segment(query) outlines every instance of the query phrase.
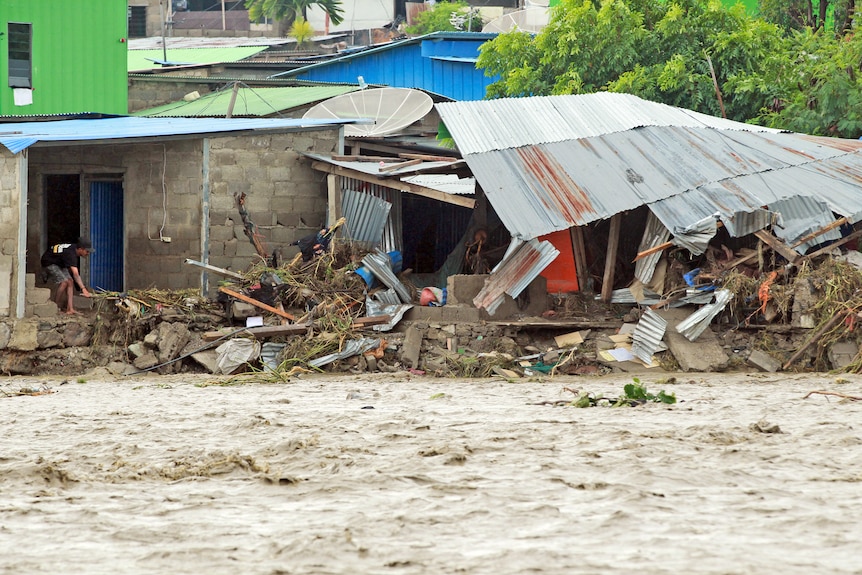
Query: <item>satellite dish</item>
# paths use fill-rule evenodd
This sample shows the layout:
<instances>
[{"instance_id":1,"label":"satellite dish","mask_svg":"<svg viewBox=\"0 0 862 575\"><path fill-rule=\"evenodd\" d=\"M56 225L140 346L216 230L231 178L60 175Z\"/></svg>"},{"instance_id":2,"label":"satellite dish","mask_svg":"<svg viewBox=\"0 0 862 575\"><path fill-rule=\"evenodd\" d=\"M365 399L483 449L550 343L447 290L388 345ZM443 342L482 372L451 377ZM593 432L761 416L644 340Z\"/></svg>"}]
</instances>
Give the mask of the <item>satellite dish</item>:
<instances>
[{"instance_id":1,"label":"satellite dish","mask_svg":"<svg viewBox=\"0 0 862 575\"><path fill-rule=\"evenodd\" d=\"M364 124L346 125L344 129L345 136L379 136L399 131L425 116L433 107L432 97L418 90L402 88L377 88L353 92L328 99L312 107L304 114L303 118L324 119L341 119L364 118L375 120L374 124Z\"/></svg>"},{"instance_id":2,"label":"satellite dish","mask_svg":"<svg viewBox=\"0 0 862 575\"><path fill-rule=\"evenodd\" d=\"M482 32L485 33L505 33L517 29L523 32L534 33L538 33L549 23L550 17L550 12L548 8L536 6L512 12L504 15L493 20L484 26Z\"/></svg>"}]
</instances>

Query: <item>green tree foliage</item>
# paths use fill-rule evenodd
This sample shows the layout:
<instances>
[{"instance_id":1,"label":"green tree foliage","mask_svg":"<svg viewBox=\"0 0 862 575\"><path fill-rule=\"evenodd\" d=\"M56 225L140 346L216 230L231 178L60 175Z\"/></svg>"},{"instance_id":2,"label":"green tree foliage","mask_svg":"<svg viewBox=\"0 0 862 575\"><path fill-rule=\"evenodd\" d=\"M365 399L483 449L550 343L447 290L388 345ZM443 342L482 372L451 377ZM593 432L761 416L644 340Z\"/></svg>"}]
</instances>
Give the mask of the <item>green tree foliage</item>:
<instances>
[{"instance_id":1,"label":"green tree foliage","mask_svg":"<svg viewBox=\"0 0 862 575\"><path fill-rule=\"evenodd\" d=\"M793 33L784 40L782 49L770 55L759 72L736 76L728 84L727 88L741 98L751 94L768 94L769 98L753 120L768 126L804 133L856 139L862 136L862 78L859 73L862 60L862 36L852 34L836 39L830 34L809 29Z\"/></svg>"},{"instance_id":2,"label":"green tree foliage","mask_svg":"<svg viewBox=\"0 0 862 575\"><path fill-rule=\"evenodd\" d=\"M316 4L327 14L334 25L340 24L343 20L343 12L341 0L245 0L245 6L249 13L250 20L254 22L260 21L265 17L277 21L283 21L290 24L299 17L307 20L307 9Z\"/></svg>"},{"instance_id":3,"label":"green tree foliage","mask_svg":"<svg viewBox=\"0 0 862 575\"><path fill-rule=\"evenodd\" d=\"M488 97L588 93L603 90L632 93L648 99L720 116L721 105L717 96L710 66L711 61L728 117L742 121L757 116L767 97L750 90L738 99L724 90L726 83L737 75L758 72L768 55L781 47L781 28L747 15L742 4L728 9L718 1L680 0L673 2L654 2L650 0L604 0L598 5L589 0L563 0L553 11L549 25L535 37L519 32L503 34L483 45L477 64L489 76L500 74L500 80L488 87Z\"/></svg>"},{"instance_id":4,"label":"green tree foliage","mask_svg":"<svg viewBox=\"0 0 862 575\"><path fill-rule=\"evenodd\" d=\"M406 33L414 35L422 35L438 31L481 31L484 23L477 10L471 8L467 3L462 1L450 2L437 2L431 9L421 12L416 16L414 24L405 28Z\"/></svg>"}]
</instances>

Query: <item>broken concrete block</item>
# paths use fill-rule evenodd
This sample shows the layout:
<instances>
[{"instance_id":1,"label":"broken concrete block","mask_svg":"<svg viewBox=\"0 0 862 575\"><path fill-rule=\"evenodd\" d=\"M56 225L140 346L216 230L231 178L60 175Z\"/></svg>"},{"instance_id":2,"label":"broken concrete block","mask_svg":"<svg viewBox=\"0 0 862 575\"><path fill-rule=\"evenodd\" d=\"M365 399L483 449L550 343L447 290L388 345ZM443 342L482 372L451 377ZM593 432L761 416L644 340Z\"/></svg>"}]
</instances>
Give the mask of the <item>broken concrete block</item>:
<instances>
[{"instance_id":1,"label":"broken concrete block","mask_svg":"<svg viewBox=\"0 0 862 575\"><path fill-rule=\"evenodd\" d=\"M753 350L749 355L747 359L748 364L762 371L769 372L776 372L781 369L782 363L765 352L758 350Z\"/></svg>"},{"instance_id":2,"label":"broken concrete block","mask_svg":"<svg viewBox=\"0 0 862 575\"><path fill-rule=\"evenodd\" d=\"M195 353L191 355L192 359L211 373L219 373L218 360L219 354L213 348Z\"/></svg>"},{"instance_id":3,"label":"broken concrete block","mask_svg":"<svg viewBox=\"0 0 862 575\"><path fill-rule=\"evenodd\" d=\"M664 335L664 340L667 345L668 349L678 362L682 371L708 372L713 371L722 371L728 366L730 359L724 350L716 334L710 329L705 329L694 342L690 341L683 335L672 329L668 329ZM671 325L676 325L690 316L692 310L687 306L682 308L675 308L664 310L657 310L657 313Z\"/></svg>"},{"instance_id":4,"label":"broken concrete block","mask_svg":"<svg viewBox=\"0 0 862 575\"><path fill-rule=\"evenodd\" d=\"M830 346L828 353L828 358L833 369L839 370L843 369L852 363L856 358L859 352L859 345L851 341L839 341Z\"/></svg>"},{"instance_id":5,"label":"broken concrete block","mask_svg":"<svg viewBox=\"0 0 862 575\"><path fill-rule=\"evenodd\" d=\"M38 325L36 321L22 320L15 323L9 343L7 348L18 351L33 351L37 349L38 345L37 339L38 337Z\"/></svg>"},{"instance_id":6,"label":"broken concrete block","mask_svg":"<svg viewBox=\"0 0 862 575\"><path fill-rule=\"evenodd\" d=\"M419 358L424 331L419 329L415 326L411 325L406 332L402 348L400 359L405 368L410 368L417 369L419 366Z\"/></svg>"},{"instance_id":7,"label":"broken concrete block","mask_svg":"<svg viewBox=\"0 0 862 575\"><path fill-rule=\"evenodd\" d=\"M129 345L127 349L130 355L135 359L145 354L147 350L142 342L136 342Z\"/></svg>"},{"instance_id":8,"label":"broken concrete block","mask_svg":"<svg viewBox=\"0 0 862 575\"><path fill-rule=\"evenodd\" d=\"M158 359L155 354L154 350L148 350L145 354L137 358L133 361L133 365L139 370L146 370L153 367L159 363Z\"/></svg>"}]
</instances>

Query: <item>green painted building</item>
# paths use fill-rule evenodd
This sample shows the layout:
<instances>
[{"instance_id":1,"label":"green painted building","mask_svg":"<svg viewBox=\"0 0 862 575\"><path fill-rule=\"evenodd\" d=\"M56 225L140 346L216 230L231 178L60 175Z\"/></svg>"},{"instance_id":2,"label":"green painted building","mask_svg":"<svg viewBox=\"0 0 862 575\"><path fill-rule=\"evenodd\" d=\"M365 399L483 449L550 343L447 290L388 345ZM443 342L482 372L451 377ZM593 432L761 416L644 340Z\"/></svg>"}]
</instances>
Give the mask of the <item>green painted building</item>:
<instances>
[{"instance_id":1,"label":"green painted building","mask_svg":"<svg viewBox=\"0 0 862 575\"><path fill-rule=\"evenodd\" d=\"M0 116L87 113L126 114L128 109L127 66L127 0L0 0Z\"/></svg>"}]
</instances>

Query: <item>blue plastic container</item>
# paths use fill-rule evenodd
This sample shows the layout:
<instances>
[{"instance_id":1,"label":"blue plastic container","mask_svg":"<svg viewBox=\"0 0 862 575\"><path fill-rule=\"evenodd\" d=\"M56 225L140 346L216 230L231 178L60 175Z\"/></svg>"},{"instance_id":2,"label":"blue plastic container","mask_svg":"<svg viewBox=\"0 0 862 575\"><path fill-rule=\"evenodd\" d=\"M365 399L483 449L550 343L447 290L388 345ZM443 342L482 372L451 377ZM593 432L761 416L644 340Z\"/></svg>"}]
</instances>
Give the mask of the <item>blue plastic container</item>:
<instances>
[{"instance_id":1,"label":"blue plastic container","mask_svg":"<svg viewBox=\"0 0 862 575\"><path fill-rule=\"evenodd\" d=\"M376 287L379 283L377 279L367 267L363 266L356 269L355 273L361 277L365 282L368 288ZM387 253L393 273L397 274L402 271L403 261L401 252L396 250Z\"/></svg>"}]
</instances>

